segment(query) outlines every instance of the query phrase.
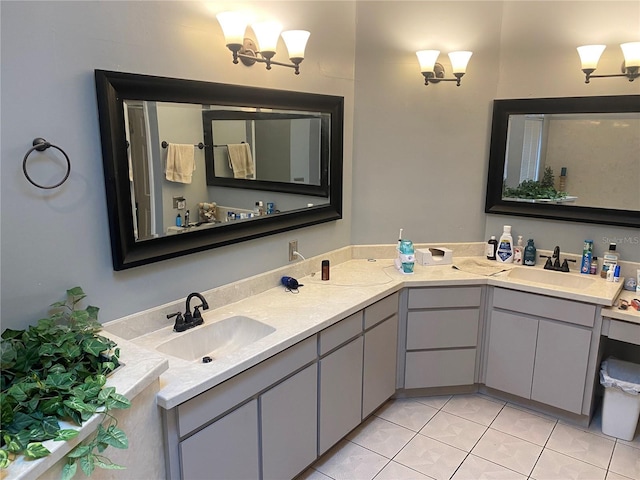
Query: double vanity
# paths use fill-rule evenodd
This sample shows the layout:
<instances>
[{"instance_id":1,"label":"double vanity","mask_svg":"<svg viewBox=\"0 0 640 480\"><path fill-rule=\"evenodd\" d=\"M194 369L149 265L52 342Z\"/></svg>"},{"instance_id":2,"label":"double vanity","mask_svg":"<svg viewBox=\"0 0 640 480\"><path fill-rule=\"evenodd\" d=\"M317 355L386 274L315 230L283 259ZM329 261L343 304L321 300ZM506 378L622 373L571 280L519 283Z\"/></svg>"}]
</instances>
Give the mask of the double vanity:
<instances>
[{"instance_id":1,"label":"double vanity","mask_svg":"<svg viewBox=\"0 0 640 480\"><path fill-rule=\"evenodd\" d=\"M176 302L105 324L105 334L117 341L124 353L162 361L165 368L153 367L160 384L154 397L159 409L167 478L251 478L272 479L293 478L354 429L390 397L471 392L479 391L581 424L588 424L596 404L599 364L620 339L630 360L640 361L640 312L618 310L614 305L622 286L595 276L545 271L541 267L499 266L482 258L484 243L446 245L454 251L453 265L415 266L413 275L404 275L393 267L394 246L351 246L203 293L211 309L202 312L205 324L177 334L166 316L184 308L184 302ZM296 291L287 291L279 282L282 275L295 276L303 285ZM331 280L322 281L319 270L322 259L331 260ZM154 441L136 437L136 442Z\"/></svg>"}]
</instances>

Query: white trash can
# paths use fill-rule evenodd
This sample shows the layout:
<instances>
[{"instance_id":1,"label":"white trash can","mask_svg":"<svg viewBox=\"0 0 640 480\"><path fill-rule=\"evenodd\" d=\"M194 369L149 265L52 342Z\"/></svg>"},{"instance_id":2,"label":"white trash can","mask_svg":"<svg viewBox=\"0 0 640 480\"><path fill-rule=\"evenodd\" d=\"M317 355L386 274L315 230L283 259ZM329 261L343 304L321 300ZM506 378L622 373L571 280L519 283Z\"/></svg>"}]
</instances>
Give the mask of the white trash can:
<instances>
[{"instance_id":1,"label":"white trash can","mask_svg":"<svg viewBox=\"0 0 640 480\"><path fill-rule=\"evenodd\" d=\"M605 391L602 414L602 432L607 435L629 441L633 440L640 415L640 365L620 360L611 357L601 363L600 378L601 384L605 387Z\"/></svg>"}]
</instances>

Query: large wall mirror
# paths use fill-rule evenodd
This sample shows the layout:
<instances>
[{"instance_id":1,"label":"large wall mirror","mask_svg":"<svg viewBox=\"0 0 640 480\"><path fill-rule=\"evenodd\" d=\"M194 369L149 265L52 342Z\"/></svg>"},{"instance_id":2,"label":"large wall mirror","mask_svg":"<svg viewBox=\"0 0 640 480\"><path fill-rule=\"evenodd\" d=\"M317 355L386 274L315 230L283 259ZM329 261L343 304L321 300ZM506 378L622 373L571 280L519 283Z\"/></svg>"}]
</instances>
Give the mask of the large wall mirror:
<instances>
[{"instance_id":1,"label":"large wall mirror","mask_svg":"<svg viewBox=\"0 0 640 480\"><path fill-rule=\"evenodd\" d=\"M119 270L342 218L343 97L239 86L189 80L96 70L95 75L114 270Z\"/></svg>"},{"instance_id":2,"label":"large wall mirror","mask_svg":"<svg viewBox=\"0 0 640 480\"><path fill-rule=\"evenodd\" d=\"M640 95L494 100L489 165L485 213L492 213L634 227L640 227Z\"/></svg>"}]
</instances>

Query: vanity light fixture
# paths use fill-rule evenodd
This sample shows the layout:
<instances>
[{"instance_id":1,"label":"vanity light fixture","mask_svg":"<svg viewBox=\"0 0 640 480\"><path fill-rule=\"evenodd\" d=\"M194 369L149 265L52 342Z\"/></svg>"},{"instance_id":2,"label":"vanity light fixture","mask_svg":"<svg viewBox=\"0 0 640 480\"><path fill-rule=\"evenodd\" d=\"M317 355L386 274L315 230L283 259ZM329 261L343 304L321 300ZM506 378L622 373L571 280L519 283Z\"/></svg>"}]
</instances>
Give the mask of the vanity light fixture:
<instances>
[{"instance_id":1,"label":"vanity light fixture","mask_svg":"<svg viewBox=\"0 0 640 480\"><path fill-rule=\"evenodd\" d=\"M455 78L444 78L445 74L444 66L436 61L441 51L435 50L423 50L416 52L420 66L421 72L425 79L425 85L432 83L437 83L441 81L455 81L457 86L460 86L461 78L466 72L467 65L472 54L472 51L456 51L448 53L452 66L453 74Z\"/></svg>"},{"instance_id":2,"label":"vanity light fixture","mask_svg":"<svg viewBox=\"0 0 640 480\"><path fill-rule=\"evenodd\" d=\"M596 70L599 59L606 47L605 45L588 45L576 47L581 60L582 70L585 74L585 83L590 83L590 78L621 77L625 77L631 82L640 76L640 42L629 42L620 45L624 58L621 69L622 73L617 74L597 75L591 75Z\"/></svg>"},{"instance_id":3,"label":"vanity light fixture","mask_svg":"<svg viewBox=\"0 0 640 480\"><path fill-rule=\"evenodd\" d=\"M245 36L248 22L245 16L239 12L222 12L216 16L222 28L225 38L226 45L233 54L233 63L237 65L240 60L245 66L250 66L258 62L266 64L266 69L270 70L272 65L278 65L293 68L296 75L299 75L299 65L303 61L306 45L311 32L300 30L282 31L281 25L276 22L265 22L252 24L251 27L256 36L256 42ZM273 60L276 53L276 46L281 35L287 49L291 63L285 63Z\"/></svg>"}]
</instances>

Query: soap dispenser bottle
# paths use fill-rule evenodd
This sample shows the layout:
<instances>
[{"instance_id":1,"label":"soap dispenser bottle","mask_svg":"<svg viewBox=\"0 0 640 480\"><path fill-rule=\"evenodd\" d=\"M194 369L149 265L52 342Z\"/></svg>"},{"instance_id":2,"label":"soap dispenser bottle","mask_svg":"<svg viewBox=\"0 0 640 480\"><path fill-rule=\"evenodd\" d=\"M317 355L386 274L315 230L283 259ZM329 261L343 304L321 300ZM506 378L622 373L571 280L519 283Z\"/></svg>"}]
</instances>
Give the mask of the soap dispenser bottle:
<instances>
[{"instance_id":1,"label":"soap dispenser bottle","mask_svg":"<svg viewBox=\"0 0 640 480\"><path fill-rule=\"evenodd\" d=\"M522 236L518 236L518 239L517 244L514 248L514 258L513 263L515 264L522 265L523 261L523 252L524 248L523 243Z\"/></svg>"},{"instance_id":2,"label":"soap dispenser bottle","mask_svg":"<svg viewBox=\"0 0 640 480\"><path fill-rule=\"evenodd\" d=\"M536 263L536 248L534 244L534 240L529 238L527 246L524 248L523 263L526 266L534 266Z\"/></svg>"},{"instance_id":3,"label":"soap dispenser bottle","mask_svg":"<svg viewBox=\"0 0 640 480\"><path fill-rule=\"evenodd\" d=\"M503 263L513 263L514 258L513 243L513 239L511 233L511 225L505 225L504 229L499 241L498 246L496 258L497 261Z\"/></svg>"}]
</instances>

